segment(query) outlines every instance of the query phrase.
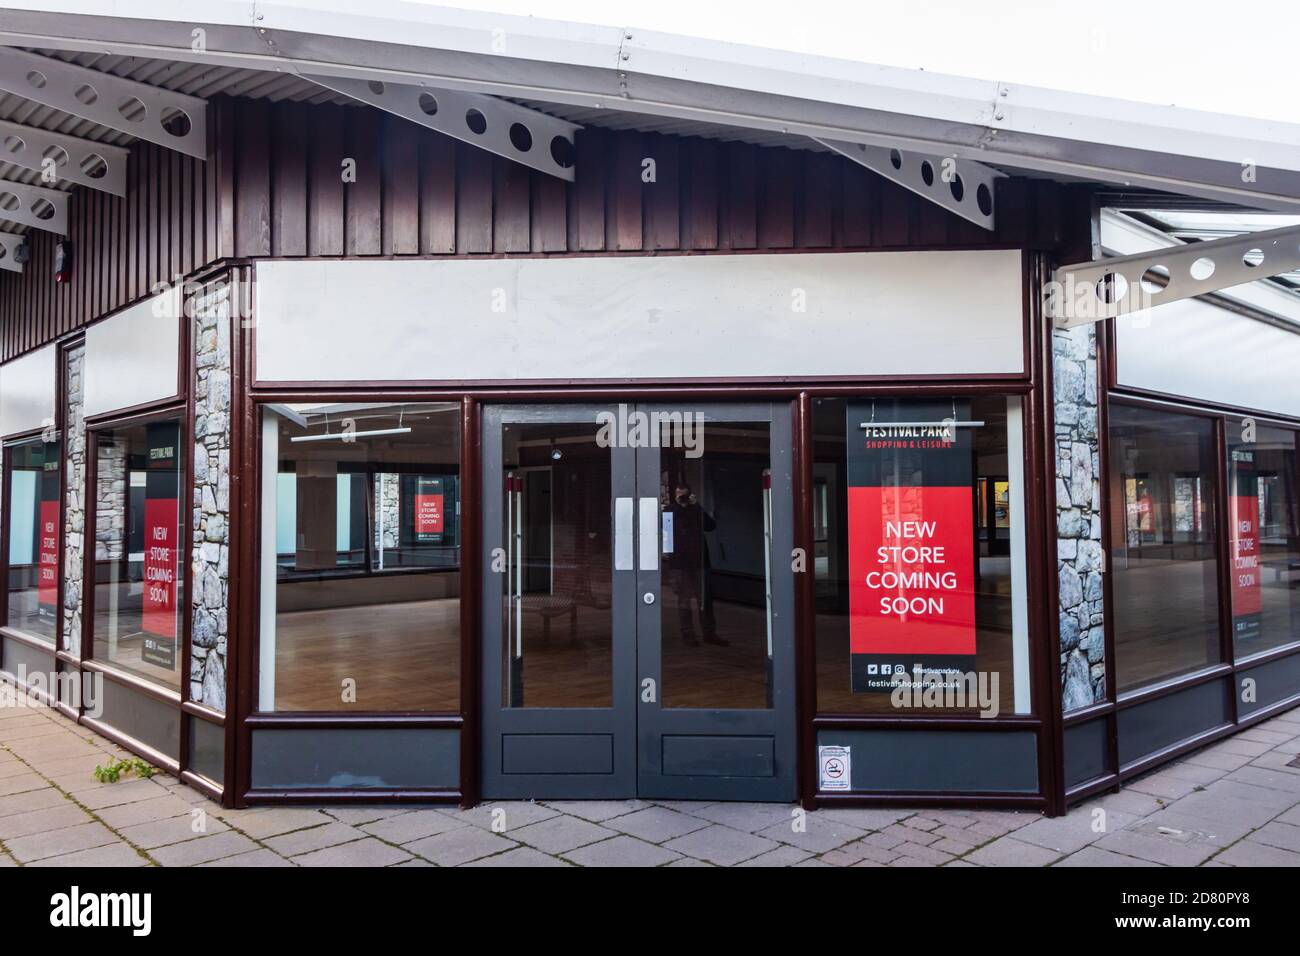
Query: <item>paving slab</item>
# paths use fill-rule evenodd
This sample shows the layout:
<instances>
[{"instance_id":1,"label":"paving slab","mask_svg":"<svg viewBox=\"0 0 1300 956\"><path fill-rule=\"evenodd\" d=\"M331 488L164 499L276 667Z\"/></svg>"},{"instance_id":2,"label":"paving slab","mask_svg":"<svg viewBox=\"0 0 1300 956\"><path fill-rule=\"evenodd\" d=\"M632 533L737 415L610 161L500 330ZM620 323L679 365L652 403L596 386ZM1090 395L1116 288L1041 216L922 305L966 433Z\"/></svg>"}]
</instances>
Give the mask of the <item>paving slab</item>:
<instances>
[{"instance_id":1,"label":"paving slab","mask_svg":"<svg viewBox=\"0 0 1300 956\"><path fill-rule=\"evenodd\" d=\"M61 805L0 817L0 839L8 842L13 839L37 833L55 830L90 822L92 818L83 810L70 801L66 801Z\"/></svg>"},{"instance_id":2,"label":"paving slab","mask_svg":"<svg viewBox=\"0 0 1300 956\"><path fill-rule=\"evenodd\" d=\"M367 836L363 831L337 821L332 821L319 826L298 830L268 838L262 841L268 847L279 854L290 857L357 840Z\"/></svg>"},{"instance_id":3,"label":"paving slab","mask_svg":"<svg viewBox=\"0 0 1300 956\"><path fill-rule=\"evenodd\" d=\"M92 822L37 833L5 841L9 853L21 864L100 846L117 841L117 837L104 825Z\"/></svg>"},{"instance_id":4,"label":"paving slab","mask_svg":"<svg viewBox=\"0 0 1300 956\"><path fill-rule=\"evenodd\" d=\"M404 862L411 858L411 854L371 837L352 842L329 847L293 858L293 862L300 866L321 867L376 867L389 866Z\"/></svg>"},{"instance_id":5,"label":"paving slab","mask_svg":"<svg viewBox=\"0 0 1300 956\"><path fill-rule=\"evenodd\" d=\"M290 861L268 849L260 848L252 851L199 864L200 867L235 867L268 868L291 867L295 865Z\"/></svg>"},{"instance_id":6,"label":"paving slab","mask_svg":"<svg viewBox=\"0 0 1300 956\"><path fill-rule=\"evenodd\" d=\"M26 865L35 867L112 868L142 867L149 865L149 861L133 847L123 841L119 841L34 861Z\"/></svg>"},{"instance_id":7,"label":"paving slab","mask_svg":"<svg viewBox=\"0 0 1300 956\"><path fill-rule=\"evenodd\" d=\"M1250 834L1250 840L1256 842L1297 853L1300 853L1300 826L1290 824L1274 820Z\"/></svg>"},{"instance_id":8,"label":"paving slab","mask_svg":"<svg viewBox=\"0 0 1300 956\"><path fill-rule=\"evenodd\" d=\"M643 809L654 804L638 800L594 800L592 801L544 801L544 805L559 812L579 817L597 823Z\"/></svg>"},{"instance_id":9,"label":"paving slab","mask_svg":"<svg viewBox=\"0 0 1300 956\"><path fill-rule=\"evenodd\" d=\"M105 824L117 829L143 823L158 821L181 816L192 819L195 808L190 804L169 793L158 797L113 807L98 809L95 813ZM216 815L202 811L210 818Z\"/></svg>"},{"instance_id":10,"label":"paving slab","mask_svg":"<svg viewBox=\"0 0 1300 956\"><path fill-rule=\"evenodd\" d=\"M404 844L424 837L471 825L433 809L411 811L362 824L360 829L389 843Z\"/></svg>"},{"instance_id":11,"label":"paving slab","mask_svg":"<svg viewBox=\"0 0 1300 956\"><path fill-rule=\"evenodd\" d=\"M232 830L223 833L206 836L149 851L149 855L159 864L165 866L193 866L257 849L257 845L247 837Z\"/></svg>"},{"instance_id":12,"label":"paving slab","mask_svg":"<svg viewBox=\"0 0 1300 956\"><path fill-rule=\"evenodd\" d=\"M53 787L41 788L0 797L0 817L60 806L69 802L65 794Z\"/></svg>"},{"instance_id":13,"label":"paving slab","mask_svg":"<svg viewBox=\"0 0 1300 956\"><path fill-rule=\"evenodd\" d=\"M142 823L117 829L121 836L134 845L147 850L193 839L204 835L225 832L230 828L214 817L209 817L201 821L205 829L194 829L201 822L187 815Z\"/></svg>"},{"instance_id":14,"label":"paving slab","mask_svg":"<svg viewBox=\"0 0 1300 956\"><path fill-rule=\"evenodd\" d=\"M1144 868L1161 866L1161 864L1120 854L1094 846L1088 846L1056 862L1053 866L1060 867L1135 867Z\"/></svg>"},{"instance_id":15,"label":"paving slab","mask_svg":"<svg viewBox=\"0 0 1300 956\"><path fill-rule=\"evenodd\" d=\"M811 852L796 846L788 845L783 845L758 856L737 864L738 867L752 868L757 867L786 867L793 866L813 856Z\"/></svg>"},{"instance_id":16,"label":"paving slab","mask_svg":"<svg viewBox=\"0 0 1300 956\"><path fill-rule=\"evenodd\" d=\"M796 808L790 805L751 803L716 803L682 810L731 829L752 833L780 823L788 823L794 818L793 813Z\"/></svg>"},{"instance_id":17,"label":"paving slab","mask_svg":"<svg viewBox=\"0 0 1300 956\"><path fill-rule=\"evenodd\" d=\"M997 839L973 851L963 858L982 866L1002 866L1037 867L1046 866L1058 859L1061 853L1020 840L1013 836L1006 836Z\"/></svg>"},{"instance_id":18,"label":"paving slab","mask_svg":"<svg viewBox=\"0 0 1300 956\"><path fill-rule=\"evenodd\" d=\"M506 831L508 836L548 853L560 854L616 835L615 831L579 818L562 815L556 815L548 819L514 830Z\"/></svg>"},{"instance_id":19,"label":"paving slab","mask_svg":"<svg viewBox=\"0 0 1300 956\"><path fill-rule=\"evenodd\" d=\"M1188 840L1183 836L1166 835L1155 832L1127 829L1105 835L1095 846L1128 856L1167 866L1191 867L1200 865L1221 849L1212 842L1194 838Z\"/></svg>"},{"instance_id":20,"label":"paving slab","mask_svg":"<svg viewBox=\"0 0 1300 956\"><path fill-rule=\"evenodd\" d=\"M777 848L780 844L764 837L718 824L715 824L671 840L663 845L667 849L723 866L734 865Z\"/></svg>"},{"instance_id":21,"label":"paving slab","mask_svg":"<svg viewBox=\"0 0 1300 956\"><path fill-rule=\"evenodd\" d=\"M318 809L291 807L264 807L255 809L235 810L216 808L213 812L233 828L242 832L254 839L259 840L338 821L331 816Z\"/></svg>"},{"instance_id":22,"label":"paving slab","mask_svg":"<svg viewBox=\"0 0 1300 956\"><path fill-rule=\"evenodd\" d=\"M452 830L417 840L405 845L405 849L440 866L455 866L514 848L517 843L477 826L462 826Z\"/></svg>"},{"instance_id":23,"label":"paving slab","mask_svg":"<svg viewBox=\"0 0 1300 956\"><path fill-rule=\"evenodd\" d=\"M518 847L512 850L464 863L463 867L489 868L538 867L563 867L571 865L559 858L541 852L530 847Z\"/></svg>"},{"instance_id":24,"label":"paving slab","mask_svg":"<svg viewBox=\"0 0 1300 956\"><path fill-rule=\"evenodd\" d=\"M530 801L510 801L489 803L467 809L447 808L438 811L459 822L476 826L498 832L505 832L522 828L538 822L559 816L559 812L544 804Z\"/></svg>"},{"instance_id":25,"label":"paving slab","mask_svg":"<svg viewBox=\"0 0 1300 956\"><path fill-rule=\"evenodd\" d=\"M759 831L757 835L778 842L795 846L813 853L823 853L866 836L866 831L842 821L828 818L815 814L809 814L800 821L801 826L795 826L796 820L785 821Z\"/></svg>"},{"instance_id":26,"label":"paving slab","mask_svg":"<svg viewBox=\"0 0 1300 956\"><path fill-rule=\"evenodd\" d=\"M657 844L710 825L709 821L703 818L664 807L651 806L630 813L607 819L605 824L607 828L625 833L644 841Z\"/></svg>"},{"instance_id":27,"label":"paving slab","mask_svg":"<svg viewBox=\"0 0 1300 956\"><path fill-rule=\"evenodd\" d=\"M630 836L622 835L564 853L565 858L585 867L653 867L660 866L678 859L681 854Z\"/></svg>"},{"instance_id":28,"label":"paving slab","mask_svg":"<svg viewBox=\"0 0 1300 956\"><path fill-rule=\"evenodd\" d=\"M1300 867L1300 854L1247 839L1238 842L1220 853L1214 858L1214 862L1233 866L1266 867Z\"/></svg>"}]
</instances>

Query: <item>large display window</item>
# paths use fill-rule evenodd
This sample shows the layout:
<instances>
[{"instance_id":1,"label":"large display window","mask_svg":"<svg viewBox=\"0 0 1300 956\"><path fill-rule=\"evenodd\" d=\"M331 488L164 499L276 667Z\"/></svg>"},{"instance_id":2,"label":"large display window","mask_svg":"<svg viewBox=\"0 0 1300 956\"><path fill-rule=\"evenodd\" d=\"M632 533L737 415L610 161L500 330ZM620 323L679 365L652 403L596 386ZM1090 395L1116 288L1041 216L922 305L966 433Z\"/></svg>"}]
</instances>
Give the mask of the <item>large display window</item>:
<instances>
[{"instance_id":1,"label":"large display window","mask_svg":"<svg viewBox=\"0 0 1300 956\"><path fill-rule=\"evenodd\" d=\"M1029 713L1030 697L1025 563L1024 454L1020 398L997 397L824 399L814 401L813 496L816 588L817 710L822 714L967 716Z\"/></svg>"},{"instance_id":2,"label":"large display window","mask_svg":"<svg viewBox=\"0 0 1300 956\"><path fill-rule=\"evenodd\" d=\"M8 602L7 627L54 646L58 632L58 589L60 573L61 505L61 442L57 433L9 445L7 450L8 472L8 499L5 503L4 523L8 542Z\"/></svg>"},{"instance_id":3,"label":"large display window","mask_svg":"<svg viewBox=\"0 0 1300 956\"><path fill-rule=\"evenodd\" d=\"M1112 609L1117 689L1121 693L1198 670L1222 660L1220 639L1218 541L1216 506L1218 473L1213 419L1115 402L1110 409L1111 528Z\"/></svg>"},{"instance_id":4,"label":"large display window","mask_svg":"<svg viewBox=\"0 0 1300 956\"><path fill-rule=\"evenodd\" d=\"M1230 597L1235 658L1239 659L1300 641L1300 506L1297 499L1297 438L1300 432L1230 419L1227 425Z\"/></svg>"},{"instance_id":5,"label":"large display window","mask_svg":"<svg viewBox=\"0 0 1300 956\"><path fill-rule=\"evenodd\" d=\"M93 658L176 691L180 691L182 618L185 591L181 511L184 464L183 432L179 418L108 428L96 433L94 470L93 609Z\"/></svg>"},{"instance_id":6,"label":"large display window","mask_svg":"<svg viewBox=\"0 0 1300 956\"><path fill-rule=\"evenodd\" d=\"M261 575L259 710L266 712L453 712L459 710L460 584L460 405L455 403L269 404L262 408Z\"/></svg>"}]
</instances>

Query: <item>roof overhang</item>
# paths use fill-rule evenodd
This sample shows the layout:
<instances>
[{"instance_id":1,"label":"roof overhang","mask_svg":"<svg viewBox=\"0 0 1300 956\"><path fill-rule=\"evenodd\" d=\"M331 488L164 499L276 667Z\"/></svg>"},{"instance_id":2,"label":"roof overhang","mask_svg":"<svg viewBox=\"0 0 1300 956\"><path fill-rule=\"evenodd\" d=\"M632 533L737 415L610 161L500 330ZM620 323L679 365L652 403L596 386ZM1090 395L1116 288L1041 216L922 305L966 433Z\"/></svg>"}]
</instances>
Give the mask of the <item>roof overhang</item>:
<instances>
[{"instance_id":1,"label":"roof overhang","mask_svg":"<svg viewBox=\"0 0 1300 956\"><path fill-rule=\"evenodd\" d=\"M132 55L273 71L430 86L568 106L629 112L853 143L882 144L1042 173L1147 188L1279 212L1300 209L1300 126L805 55L648 32L377 0L360 5L344 0L318 0L310 5L228 0L195 0L184 5L182 20L176 4L162 0L141 0L114 6L110 17L96 0L18 1L0 23L0 44Z\"/></svg>"}]
</instances>

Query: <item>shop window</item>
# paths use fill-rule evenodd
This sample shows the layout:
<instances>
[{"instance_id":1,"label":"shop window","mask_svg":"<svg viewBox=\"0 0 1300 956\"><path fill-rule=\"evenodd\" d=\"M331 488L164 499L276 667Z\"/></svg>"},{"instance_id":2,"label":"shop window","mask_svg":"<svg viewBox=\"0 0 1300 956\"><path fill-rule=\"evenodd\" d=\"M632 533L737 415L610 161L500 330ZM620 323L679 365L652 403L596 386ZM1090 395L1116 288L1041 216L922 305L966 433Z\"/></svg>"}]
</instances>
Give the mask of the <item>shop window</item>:
<instances>
[{"instance_id":1,"label":"shop window","mask_svg":"<svg viewBox=\"0 0 1300 956\"><path fill-rule=\"evenodd\" d=\"M1191 672L1221 660L1215 499L1217 474L1213 421L1114 402L1110 412L1112 607L1117 687L1120 693Z\"/></svg>"},{"instance_id":2,"label":"shop window","mask_svg":"<svg viewBox=\"0 0 1300 956\"><path fill-rule=\"evenodd\" d=\"M181 512L183 477L183 446L180 421L173 419L110 429L96 433L94 470L93 609L93 657L173 690L179 690L185 561L181 560L184 539Z\"/></svg>"},{"instance_id":3,"label":"shop window","mask_svg":"<svg viewBox=\"0 0 1300 956\"><path fill-rule=\"evenodd\" d=\"M52 441L41 438L14 444L8 448L9 494L4 520L8 535L8 627L54 645L58 631L58 588L60 572L61 484L60 478L61 444L56 433Z\"/></svg>"},{"instance_id":4,"label":"shop window","mask_svg":"<svg viewBox=\"0 0 1300 956\"><path fill-rule=\"evenodd\" d=\"M1297 501L1297 433L1289 430L1230 421L1227 427L1230 590L1235 653L1238 659L1300 640L1300 506Z\"/></svg>"},{"instance_id":5,"label":"shop window","mask_svg":"<svg viewBox=\"0 0 1300 956\"><path fill-rule=\"evenodd\" d=\"M881 715L904 714L962 716L1028 713L1030 704L1021 402L1018 398L982 397L947 399L818 399L814 405L814 571L816 583L817 709L821 713Z\"/></svg>"},{"instance_id":6,"label":"shop window","mask_svg":"<svg viewBox=\"0 0 1300 956\"><path fill-rule=\"evenodd\" d=\"M259 710L266 711L434 712L459 710L460 476L458 404L348 404L267 405L263 410L262 553Z\"/></svg>"}]
</instances>

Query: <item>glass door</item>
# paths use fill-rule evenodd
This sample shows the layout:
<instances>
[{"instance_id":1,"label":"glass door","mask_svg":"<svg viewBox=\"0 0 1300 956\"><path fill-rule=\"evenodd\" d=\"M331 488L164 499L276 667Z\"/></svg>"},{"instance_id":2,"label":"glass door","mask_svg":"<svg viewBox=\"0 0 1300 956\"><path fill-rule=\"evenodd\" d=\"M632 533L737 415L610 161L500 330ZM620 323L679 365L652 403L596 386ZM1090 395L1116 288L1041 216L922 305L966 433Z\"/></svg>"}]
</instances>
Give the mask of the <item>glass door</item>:
<instances>
[{"instance_id":1,"label":"glass door","mask_svg":"<svg viewBox=\"0 0 1300 956\"><path fill-rule=\"evenodd\" d=\"M783 403L682 406L637 405L651 437L637 454L638 551L637 591L638 711L638 794L643 797L722 800L794 800L795 794L792 525L792 453L790 408Z\"/></svg>"},{"instance_id":2,"label":"glass door","mask_svg":"<svg viewBox=\"0 0 1300 956\"><path fill-rule=\"evenodd\" d=\"M633 545L634 450L612 444L601 434L604 406L558 405L483 409L483 794L495 798L564 797L630 797L635 791L635 714L633 700L635 611Z\"/></svg>"},{"instance_id":3,"label":"glass door","mask_svg":"<svg viewBox=\"0 0 1300 956\"><path fill-rule=\"evenodd\" d=\"M774 403L680 406L627 404L485 407L483 419L483 796L490 798L650 797L721 800L792 800L795 795L791 437L790 406Z\"/></svg>"}]
</instances>

